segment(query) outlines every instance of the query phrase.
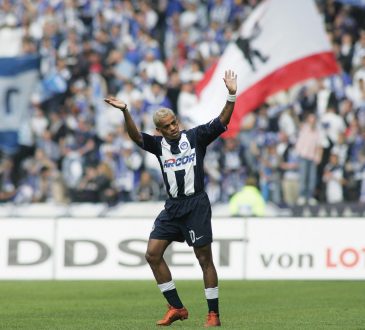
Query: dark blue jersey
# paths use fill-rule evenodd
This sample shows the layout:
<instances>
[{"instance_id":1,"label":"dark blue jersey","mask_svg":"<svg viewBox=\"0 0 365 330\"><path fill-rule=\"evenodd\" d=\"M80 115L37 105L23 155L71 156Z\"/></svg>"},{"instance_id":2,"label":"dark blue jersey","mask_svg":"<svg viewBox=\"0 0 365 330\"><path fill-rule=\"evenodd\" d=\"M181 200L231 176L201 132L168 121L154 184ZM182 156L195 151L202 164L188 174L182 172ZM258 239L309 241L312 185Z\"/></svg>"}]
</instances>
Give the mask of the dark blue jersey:
<instances>
[{"instance_id":1,"label":"dark blue jersey","mask_svg":"<svg viewBox=\"0 0 365 330\"><path fill-rule=\"evenodd\" d=\"M142 132L143 143L142 148L147 151L155 154L159 162L168 195L172 198L184 197L196 194L204 190L204 158L207 146L221 134L226 130L220 121L218 117L206 124L181 132L180 140L168 141L163 136L152 136Z\"/></svg>"}]
</instances>

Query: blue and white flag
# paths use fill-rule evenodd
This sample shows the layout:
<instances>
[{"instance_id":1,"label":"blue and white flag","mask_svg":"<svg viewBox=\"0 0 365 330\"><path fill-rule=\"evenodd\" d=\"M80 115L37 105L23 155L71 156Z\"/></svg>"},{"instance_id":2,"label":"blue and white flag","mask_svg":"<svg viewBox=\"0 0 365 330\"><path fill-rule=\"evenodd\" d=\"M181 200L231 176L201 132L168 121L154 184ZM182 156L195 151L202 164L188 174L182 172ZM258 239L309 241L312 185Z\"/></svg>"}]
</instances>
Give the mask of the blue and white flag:
<instances>
[{"instance_id":1,"label":"blue and white flag","mask_svg":"<svg viewBox=\"0 0 365 330\"><path fill-rule=\"evenodd\" d=\"M6 58L0 58L0 150L9 153L16 152L18 145L18 133L21 127L29 121L29 106L30 98L38 80L40 60L39 56L31 55L26 56Z\"/></svg>"}]
</instances>

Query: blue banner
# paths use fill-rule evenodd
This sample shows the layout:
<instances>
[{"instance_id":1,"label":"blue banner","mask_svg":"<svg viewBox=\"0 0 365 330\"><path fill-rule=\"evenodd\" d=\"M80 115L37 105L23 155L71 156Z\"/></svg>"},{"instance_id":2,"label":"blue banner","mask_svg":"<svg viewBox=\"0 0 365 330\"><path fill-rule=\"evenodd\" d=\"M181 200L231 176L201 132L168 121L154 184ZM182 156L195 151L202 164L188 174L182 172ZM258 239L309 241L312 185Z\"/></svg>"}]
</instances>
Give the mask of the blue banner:
<instances>
[{"instance_id":1,"label":"blue banner","mask_svg":"<svg viewBox=\"0 0 365 330\"><path fill-rule=\"evenodd\" d=\"M4 151L13 150L17 143L17 135L20 128L24 123L29 120L29 104L30 98L39 78L39 72L40 60L39 56L31 55L8 58L0 58L0 145L0 149Z\"/></svg>"}]
</instances>

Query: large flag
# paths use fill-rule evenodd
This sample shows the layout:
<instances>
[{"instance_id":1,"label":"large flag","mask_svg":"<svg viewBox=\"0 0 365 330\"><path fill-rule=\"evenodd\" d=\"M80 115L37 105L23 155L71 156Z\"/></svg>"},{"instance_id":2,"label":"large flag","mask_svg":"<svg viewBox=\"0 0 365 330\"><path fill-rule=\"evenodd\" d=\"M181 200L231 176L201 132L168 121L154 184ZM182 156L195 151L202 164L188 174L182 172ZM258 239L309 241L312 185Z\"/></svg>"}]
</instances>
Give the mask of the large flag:
<instances>
[{"instance_id":1,"label":"large flag","mask_svg":"<svg viewBox=\"0 0 365 330\"><path fill-rule=\"evenodd\" d=\"M218 62L205 75L201 82L197 86L197 92L200 98L197 106L189 112L195 124L206 122L220 113L221 109L219 105L224 105L226 99L227 91L222 80L225 70L232 69L238 74L238 84L237 99L227 136L234 136L239 130L242 117L262 104L270 96L282 90L288 89L295 84L306 79L327 76L338 72L338 67L329 41L325 32L321 16L320 16L313 0L266 0L256 7L242 25L238 36L227 47Z\"/></svg>"},{"instance_id":2,"label":"large flag","mask_svg":"<svg viewBox=\"0 0 365 330\"><path fill-rule=\"evenodd\" d=\"M29 103L32 91L34 90L38 77L38 72L40 60L38 56L28 55L28 56L5 58L0 58L0 145L1 149L12 148L16 147L17 141L17 135L20 128L29 118Z\"/></svg>"}]
</instances>

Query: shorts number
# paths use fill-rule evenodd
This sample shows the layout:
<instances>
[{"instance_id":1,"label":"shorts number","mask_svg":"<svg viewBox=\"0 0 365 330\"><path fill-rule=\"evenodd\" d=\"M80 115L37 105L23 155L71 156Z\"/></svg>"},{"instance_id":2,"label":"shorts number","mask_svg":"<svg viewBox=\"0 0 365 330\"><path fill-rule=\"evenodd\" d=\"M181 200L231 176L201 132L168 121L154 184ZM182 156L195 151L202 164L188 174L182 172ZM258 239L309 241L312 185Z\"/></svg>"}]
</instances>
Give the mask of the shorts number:
<instances>
[{"instance_id":1,"label":"shorts number","mask_svg":"<svg viewBox=\"0 0 365 330\"><path fill-rule=\"evenodd\" d=\"M189 232L192 243L195 243L196 239L196 236L194 230L189 230Z\"/></svg>"}]
</instances>

